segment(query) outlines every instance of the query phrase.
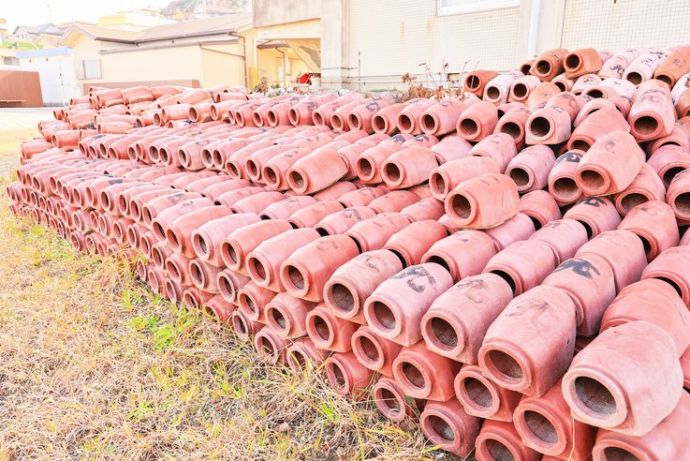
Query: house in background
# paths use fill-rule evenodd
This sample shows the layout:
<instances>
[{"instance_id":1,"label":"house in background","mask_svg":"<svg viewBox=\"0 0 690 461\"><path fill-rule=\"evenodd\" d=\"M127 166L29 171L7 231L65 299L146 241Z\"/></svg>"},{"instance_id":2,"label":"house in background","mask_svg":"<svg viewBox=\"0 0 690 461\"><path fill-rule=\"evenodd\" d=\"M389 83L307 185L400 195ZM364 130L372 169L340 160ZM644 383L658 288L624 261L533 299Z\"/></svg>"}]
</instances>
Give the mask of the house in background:
<instances>
[{"instance_id":1,"label":"house in background","mask_svg":"<svg viewBox=\"0 0 690 461\"><path fill-rule=\"evenodd\" d=\"M100 17L96 22L96 26L112 29L135 31L140 31L152 27L175 23L176 21L163 17L158 9L144 8L129 10L120 12L110 15Z\"/></svg>"},{"instance_id":2,"label":"house in background","mask_svg":"<svg viewBox=\"0 0 690 461\"><path fill-rule=\"evenodd\" d=\"M209 87L224 85L245 85L245 57L241 39L235 34L251 27L251 15L246 13L228 15L156 26L137 31L112 28L80 23L76 24L63 35L62 44L73 49L77 76L82 90L91 85L106 86L122 86L136 84L174 84Z\"/></svg>"},{"instance_id":3,"label":"house in background","mask_svg":"<svg viewBox=\"0 0 690 461\"><path fill-rule=\"evenodd\" d=\"M52 47L56 46L61 37L64 32L64 27L57 26L53 24L43 24L36 26L30 26L20 25L15 28L11 35L14 40L28 42L35 44L37 48L48 47Z\"/></svg>"},{"instance_id":4,"label":"house in background","mask_svg":"<svg viewBox=\"0 0 690 461\"><path fill-rule=\"evenodd\" d=\"M6 26L6 19L0 17L0 46L2 46L8 34L8 32Z\"/></svg>"},{"instance_id":5,"label":"house in background","mask_svg":"<svg viewBox=\"0 0 690 461\"><path fill-rule=\"evenodd\" d=\"M245 39L247 58L247 72L250 89L264 77L270 85L288 86L294 84L298 77L306 73L319 73L321 65L321 0L253 0L253 29L241 34Z\"/></svg>"}]
</instances>

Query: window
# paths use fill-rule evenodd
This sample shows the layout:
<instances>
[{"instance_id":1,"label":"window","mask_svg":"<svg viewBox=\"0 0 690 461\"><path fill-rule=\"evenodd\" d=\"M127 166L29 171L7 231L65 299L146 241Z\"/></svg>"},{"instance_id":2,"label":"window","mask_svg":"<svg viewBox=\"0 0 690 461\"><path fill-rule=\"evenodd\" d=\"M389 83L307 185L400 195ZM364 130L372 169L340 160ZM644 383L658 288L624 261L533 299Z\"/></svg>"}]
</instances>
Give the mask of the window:
<instances>
[{"instance_id":1,"label":"window","mask_svg":"<svg viewBox=\"0 0 690 461\"><path fill-rule=\"evenodd\" d=\"M101 66L100 59L93 59L91 60L85 60L77 61L76 70L77 78L81 80L101 79Z\"/></svg>"},{"instance_id":2,"label":"window","mask_svg":"<svg viewBox=\"0 0 690 461\"><path fill-rule=\"evenodd\" d=\"M520 0L437 0L438 10L439 15L471 13L506 8L516 7L520 5Z\"/></svg>"}]
</instances>

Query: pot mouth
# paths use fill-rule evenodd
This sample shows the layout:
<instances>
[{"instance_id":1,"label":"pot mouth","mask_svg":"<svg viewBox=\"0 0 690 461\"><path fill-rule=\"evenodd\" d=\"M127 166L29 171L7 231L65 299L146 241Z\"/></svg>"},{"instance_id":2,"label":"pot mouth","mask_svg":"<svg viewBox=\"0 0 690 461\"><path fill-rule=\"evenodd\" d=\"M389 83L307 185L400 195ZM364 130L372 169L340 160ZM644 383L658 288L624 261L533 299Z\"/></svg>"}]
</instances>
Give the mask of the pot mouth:
<instances>
[{"instance_id":1,"label":"pot mouth","mask_svg":"<svg viewBox=\"0 0 690 461\"><path fill-rule=\"evenodd\" d=\"M360 362L366 367L375 371L381 369L384 364L384 353L379 343L372 335L365 331L361 331L354 336L352 341L353 351Z\"/></svg>"},{"instance_id":2,"label":"pot mouth","mask_svg":"<svg viewBox=\"0 0 690 461\"><path fill-rule=\"evenodd\" d=\"M404 169L397 162L393 161L389 161L384 164L382 171L384 177L390 184L395 185L399 185L404 179Z\"/></svg>"},{"instance_id":3,"label":"pot mouth","mask_svg":"<svg viewBox=\"0 0 690 461\"><path fill-rule=\"evenodd\" d=\"M554 129L552 120L548 117L541 115L537 115L529 120L529 131L532 136L537 139L543 139L548 138L552 134Z\"/></svg>"},{"instance_id":4,"label":"pot mouth","mask_svg":"<svg viewBox=\"0 0 690 461\"><path fill-rule=\"evenodd\" d=\"M165 285L165 295L169 300L175 304L177 304L180 296L179 289L172 280L166 280Z\"/></svg>"},{"instance_id":5,"label":"pot mouth","mask_svg":"<svg viewBox=\"0 0 690 461\"><path fill-rule=\"evenodd\" d=\"M348 318L359 312L360 306L359 298L355 290L348 286L348 284L342 281L334 281L328 284L324 292L326 301L329 306L343 316L347 316Z\"/></svg>"},{"instance_id":6,"label":"pot mouth","mask_svg":"<svg viewBox=\"0 0 690 461\"><path fill-rule=\"evenodd\" d=\"M596 165L589 164L578 168L576 175L576 181L583 191L592 196L602 195L609 189L610 183L610 179L603 170Z\"/></svg>"},{"instance_id":7,"label":"pot mouth","mask_svg":"<svg viewBox=\"0 0 690 461\"><path fill-rule=\"evenodd\" d=\"M206 285L206 277L203 269L201 265L198 261L192 260L190 263L190 277L192 281L198 288L203 289Z\"/></svg>"},{"instance_id":8,"label":"pot mouth","mask_svg":"<svg viewBox=\"0 0 690 461\"><path fill-rule=\"evenodd\" d=\"M576 182L575 179L569 176L561 176L554 180L550 189L559 200L563 202L569 202L577 200L581 196L582 192Z\"/></svg>"},{"instance_id":9,"label":"pot mouth","mask_svg":"<svg viewBox=\"0 0 690 461\"><path fill-rule=\"evenodd\" d=\"M190 290L186 290L182 295L182 303L191 308L200 308L201 303L198 297L195 293Z\"/></svg>"},{"instance_id":10,"label":"pot mouth","mask_svg":"<svg viewBox=\"0 0 690 461\"><path fill-rule=\"evenodd\" d=\"M241 312L235 311L232 315L232 323L233 329L238 337L239 338L246 341L249 337L250 331L247 320Z\"/></svg>"},{"instance_id":11,"label":"pot mouth","mask_svg":"<svg viewBox=\"0 0 690 461\"><path fill-rule=\"evenodd\" d=\"M474 74L469 74L465 80L464 85L468 87L471 90L477 90L481 87L482 81L480 77Z\"/></svg>"},{"instance_id":12,"label":"pot mouth","mask_svg":"<svg viewBox=\"0 0 690 461\"><path fill-rule=\"evenodd\" d=\"M577 53L572 53L567 55L564 61L564 66L567 70L572 71L577 71L582 65L582 59Z\"/></svg>"},{"instance_id":13,"label":"pot mouth","mask_svg":"<svg viewBox=\"0 0 690 461\"><path fill-rule=\"evenodd\" d=\"M272 278L270 270L262 257L256 254L249 254L246 260L247 271L248 271L251 278L258 284L262 286L265 286L271 283Z\"/></svg>"},{"instance_id":14,"label":"pot mouth","mask_svg":"<svg viewBox=\"0 0 690 461\"><path fill-rule=\"evenodd\" d=\"M536 61L534 65L535 73L541 77L545 77L549 75L552 70L552 65L548 60L542 59Z\"/></svg>"},{"instance_id":15,"label":"pot mouth","mask_svg":"<svg viewBox=\"0 0 690 461\"><path fill-rule=\"evenodd\" d=\"M446 203L446 212L458 220L460 220L465 224L470 222L476 217L476 205L471 197L464 194L458 191L459 192L452 193L447 196Z\"/></svg>"},{"instance_id":16,"label":"pot mouth","mask_svg":"<svg viewBox=\"0 0 690 461\"><path fill-rule=\"evenodd\" d=\"M470 372L466 372L457 377L456 393L463 406L471 408L475 414L489 417L499 410L500 402L500 398L491 383L479 373Z\"/></svg>"},{"instance_id":17,"label":"pot mouth","mask_svg":"<svg viewBox=\"0 0 690 461\"><path fill-rule=\"evenodd\" d=\"M517 186L519 191L525 191L531 188L534 182L534 178L532 172L528 169L520 166L516 166L511 168L508 174L513 181L515 182Z\"/></svg>"},{"instance_id":18,"label":"pot mouth","mask_svg":"<svg viewBox=\"0 0 690 461\"><path fill-rule=\"evenodd\" d=\"M480 131L480 127L479 123L475 120L469 117L465 117L460 119L458 126L460 134L464 137L468 139L473 139L479 135Z\"/></svg>"},{"instance_id":19,"label":"pot mouth","mask_svg":"<svg viewBox=\"0 0 690 461\"><path fill-rule=\"evenodd\" d=\"M422 327L425 338L436 349L444 354L450 354L458 352L462 349L462 341L463 337L462 332L458 332L452 323L445 315L438 314L424 318Z\"/></svg>"},{"instance_id":20,"label":"pot mouth","mask_svg":"<svg viewBox=\"0 0 690 461\"><path fill-rule=\"evenodd\" d=\"M429 186L432 194L435 198L443 200L448 194L449 192L449 185L446 179L442 173L438 171L431 172L429 179Z\"/></svg>"},{"instance_id":21,"label":"pot mouth","mask_svg":"<svg viewBox=\"0 0 690 461\"><path fill-rule=\"evenodd\" d=\"M527 98L529 94L529 89L526 84L520 82L516 82L518 83L514 83L511 89L511 93L514 100L521 101Z\"/></svg>"},{"instance_id":22,"label":"pot mouth","mask_svg":"<svg viewBox=\"0 0 690 461\"><path fill-rule=\"evenodd\" d=\"M586 422L595 422L597 426L606 428L618 426L627 418L627 410L625 400L617 384L603 371L593 376L589 373L572 373L563 384L563 392L573 412L582 420Z\"/></svg>"},{"instance_id":23,"label":"pot mouth","mask_svg":"<svg viewBox=\"0 0 690 461\"><path fill-rule=\"evenodd\" d=\"M409 115L401 112L398 116L397 123L398 129L403 133L410 133L414 130L415 126L414 119Z\"/></svg>"},{"instance_id":24,"label":"pot mouth","mask_svg":"<svg viewBox=\"0 0 690 461\"><path fill-rule=\"evenodd\" d=\"M429 372L425 366L413 359L409 358L404 358L395 362L394 375L397 381L402 387L406 389L408 394L414 397L425 398L431 393L431 379Z\"/></svg>"},{"instance_id":25,"label":"pot mouth","mask_svg":"<svg viewBox=\"0 0 690 461\"><path fill-rule=\"evenodd\" d=\"M377 170L374 163L368 158L361 155L356 161L355 167L358 175L362 179L366 181L373 179L376 175Z\"/></svg>"},{"instance_id":26,"label":"pot mouth","mask_svg":"<svg viewBox=\"0 0 690 461\"><path fill-rule=\"evenodd\" d=\"M334 328L329 319L318 312L312 311L307 318L307 332L311 340L316 344L324 348L330 347L334 340Z\"/></svg>"},{"instance_id":27,"label":"pot mouth","mask_svg":"<svg viewBox=\"0 0 690 461\"><path fill-rule=\"evenodd\" d=\"M461 434L456 434L456 427L448 418L448 417L440 412L431 410L422 413L420 422L424 432L432 442L441 446L447 446L455 444L460 435Z\"/></svg>"},{"instance_id":28,"label":"pot mouth","mask_svg":"<svg viewBox=\"0 0 690 461\"><path fill-rule=\"evenodd\" d=\"M405 399L394 387L390 386L385 382L379 381L372 390L372 394L377 407L382 414L393 421L399 421L405 418Z\"/></svg>"},{"instance_id":29,"label":"pot mouth","mask_svg":"<svg viewBox=\"0 0 690 461\"><path fill-rule=\"evenodd\" d=\"M564 429L559 423L558 418L547 409L528 403L522 405L515 417L514 422L522 438L527 440L528 444L546 454L556 455L564 450L567 442Z\"/></svg>"},{"instance_id":30,"label":"pot mouth","mask_svg":"<svg viewBox=\"0 0 690 461\"><path fill-rule=\"evenodd\" d=\"M385 337L393 337L400 333L401 325L397 312L383 300L370 297L365 306L365 316L370 326L374 328L378 333Z\"/></svg>"},{"instance_id":31,"label":"pot mouth","mask_svg":"<svg viewBox=\"0 0 690 461\"><path fill-rule=\"evenodd\" d=\"M485 89L485 99L489 101L494 102L498 101L501 99L502 93L501 89L497 87L492 85L488 85Z\"/></svg>"},{"instance_id":32,"label":"pot mouth","mask_svg":"<svg viewBox=\"0 0 690 461\"><path fill-rule=\"evenodd\" d=\"M281 334L288 334L291 328L291 322L289 316L286 316L280 307L275 305L268 305L266 311L267 323L272 326L275 330Z\"/></svg>"},{"instance_id":33,"label":"pot mouth","mask_svg":"<svg viewBox=\"0 0 690 461\"><path fill-rule=\"evenodd\" d=\"M332 387L342 394L346 394L350 388L350 380L347 372L339 362L333 358L329 358L326 362L325 366L327 378Z\"/></svg>"},{"instance_id":34,"label":"pot mouth","mask_svg":"<svg viewBox=\"0 0 690 461\"><path fill-rule=\"evenodd\" d=\"M285 286L286 290L300 296L305 294L309 291L310 285L308 275L300 265L290 263L283 266L281 270L281 283Z\"/></svg>"},{"instance_id":35,"label":"pot mouth","mask_svg":"<svg viewBox=\"0 0 690 461\"><path fill-rule=\"evenodd\" d=\"M288 366L295 372L299 372L306 369L308 365L306 365L312 361L308 354L304 349L299 343L293 343L293 345L288 348L287 353L287 358Z\"/></svg>"},{"instance_id":36,"label":"pot mouth","mask_svg":"<svg viewBox=\"0 0 690 461\"><path fill-rule=\"evenodd\" d=\"M478 440L476 449L478 453L483 459L498 460L513 460L520 459L520 455L513 445L512 447L511 441L497 434L492 434L489 436Z\"/></svg>"},{"instance_id":37,"label":"pot mouth","mask_svg":"<svg viewBox=\"0 0 690 461\"><path fill-rule=\"evenodd\" d=\"M206 260L210 259L211 255L212 245L209 244L207 235L198 230L193 233L192 238L192 248L197 256L201 259Z\"/></svg>"},{"instance_id":38,"label":"pot mouth","mask_svg":"<svg viewBox=\"0 0 690 461\"><path fill-rule=\"evenodd\" d=\"M433 134L437 132L439 128L439 124L438 115L431 113L426 113L422 115L420 121L421 127L424 132L428 134Z\"/></svg>"},{"instance_id":39,"label":"pot mouth","mask_svg":"<svg viewBox=\"0 0 690 461\"><path fill-rule=\"evenodd\" d=\"M280 352L279 347L275 342L273 338L268 334L264 333L263 331L259 331L255 337L254 346L257 353L261 356L267 357L272 361L277 361Z\"/></svg>"},{"instance_id":40,"label":"pot mouth","mask_svg":"<svg viewBox=\"0 0 690 461\"><path fill-rule=\"evenodd\" d=\"M480 362L485 370L496 383L510 390L521 390L528 387L531 380L531 373L528 364L521 351L514 349L510 350L500 345L494 345L480 351Z\"/></svg>"},{"instance_id":41,"label":"pot mouth","mask_svg":"<svg viewBox=\"0 0 690 461\"><path fill-rule=\"evenodd\" d=\"M375 115L372 119L372 127L376 133L385 133L389 130L388 123L386 118L380 115Z\"/></svg>"},{"instance_id":42,"label":"pot mouth","mask_svg":"<svg viewBox=\"0 0 690 461\"><path fill-rule=\"evenodd\" d=\"M660 124L659 120L655 117L650 115L644 115L635 119L632 125L632 127L635 133L641 136L654 136L660 128Z\"/></svg>"},{"instance_id":43,"label":"pot mouth","mask_svg":"<svg viewBox=\"0 0 690 461\"><path fill-rule=\"evenodd\" d=\"M521 125L513 121L505 121L500 127L500 132L507 134L513 138L514 140L519 141L524 138L524 131Z\"/></svg>"},{"instance_id":44,"label":"pot mouth","mask_svg":"<svg viewBox=\"0 0 690 461\"><path fill-rule=\"evenodd\" d=\"M300 120L300 116L298 111L294 108L290 107L288 111L288 118L291 124L295 126L299 124Z\"/></svg>"},{"instance_id":45,"label":"pot mouth","mask_svg":"<svg viewBox=\"0 0 690 461\"><path fill-rule=\"evenodd\" d=\"M290 185L296 192L300 193L304 193L308 189L309 185L309 181L307 177L303 175L300 171L295 170L291 170L288 174L287 180Z\"/></svg>"}]
</instances>

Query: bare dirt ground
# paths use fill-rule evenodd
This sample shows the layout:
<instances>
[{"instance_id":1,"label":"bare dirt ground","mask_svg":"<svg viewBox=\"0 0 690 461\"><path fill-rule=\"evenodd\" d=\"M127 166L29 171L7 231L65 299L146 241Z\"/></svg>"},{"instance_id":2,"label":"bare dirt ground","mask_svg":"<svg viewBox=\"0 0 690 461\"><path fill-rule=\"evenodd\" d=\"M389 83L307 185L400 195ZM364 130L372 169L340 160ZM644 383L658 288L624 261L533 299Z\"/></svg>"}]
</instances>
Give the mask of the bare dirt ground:
<instances>
[{"instance_id":1,"label":"bare dirt ground","mask_svg":"<svg viewBox=\"0 0 690 461\"><path fill-rule=\"evenodd\" d=\"M13 131L0 131L0 354L0 460L70 460L83 459L150 460L168 459L289 460L381 459L390 460L456 459L432 450L417 430L405 431L381 419L371 402L353 403L331 392L317 369L298 375L260 363L249 345L239 342L229 330L218 325L213 319L162 300L133 279L130 268L122 260L81 255L51 231L10 215L4 188L13 178L19 142L36 134L33 128L13 126ZM0 113L0 130L5 126Z\"/></svg>"}]
</instances>

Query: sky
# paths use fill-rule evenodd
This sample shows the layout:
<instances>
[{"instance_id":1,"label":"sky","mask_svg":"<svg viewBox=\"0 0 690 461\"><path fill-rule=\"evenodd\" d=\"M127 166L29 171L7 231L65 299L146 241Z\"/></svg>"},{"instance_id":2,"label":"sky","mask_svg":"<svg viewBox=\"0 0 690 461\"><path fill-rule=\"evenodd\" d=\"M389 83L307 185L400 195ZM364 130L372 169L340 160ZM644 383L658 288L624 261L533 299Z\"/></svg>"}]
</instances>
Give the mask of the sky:
<instances>
[{"instance_id":1,"label":"sky","mask_svg":"<svg viewBox=\"0 0 690 461\"><path fill-rule=\"evenodd\" d=\"M0 0L0 17L7 19L7 28L11 31L18 25L37 25L51 22L57 24L74 21L95 22L98 17L126 10L147 7L160 8L168 4L170 0Z\"/></svg>"}]
</instances>

